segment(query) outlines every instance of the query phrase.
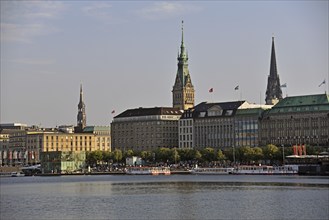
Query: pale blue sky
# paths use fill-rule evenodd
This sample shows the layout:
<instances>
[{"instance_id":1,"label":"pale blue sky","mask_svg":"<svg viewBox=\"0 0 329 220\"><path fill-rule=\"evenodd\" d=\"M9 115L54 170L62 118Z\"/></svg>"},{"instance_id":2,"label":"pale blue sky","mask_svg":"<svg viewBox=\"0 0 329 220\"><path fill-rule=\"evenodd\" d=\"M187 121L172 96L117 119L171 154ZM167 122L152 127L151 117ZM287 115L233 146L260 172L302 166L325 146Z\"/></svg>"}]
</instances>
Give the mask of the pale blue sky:
<instances>
[{"instance_id":1,"label":"pale blue sky","mask_svg":"<svg viewBox=\"0 0 329 220\"><path fill-rule=\"evenodd\" d=\"M288 87L282 91L290 96L324 93L328 89L328 1L144 1L47 1L5 1L1 0L1 123L19 122L50 127L65 124L76 124L77 106L79 99L79 85L83 85L88 125L109 125L112 119L111 111L121 112L129 108L163 106L172 106L172 91L177 69L177 55L181 38L181 20L184 20L184 40L189 56L189 69L196 92L196 104L205 101L232 101L240 98L255 103L264 103L267 80L270 66L271 38L274 32L278 70L282 84L287 83ZM207 93L210 87L214 87L214 94ZM240 85L240 91L233 91L236 85ZM319 87L324 78L327 84Z\"/></svg>"}]
</instances>

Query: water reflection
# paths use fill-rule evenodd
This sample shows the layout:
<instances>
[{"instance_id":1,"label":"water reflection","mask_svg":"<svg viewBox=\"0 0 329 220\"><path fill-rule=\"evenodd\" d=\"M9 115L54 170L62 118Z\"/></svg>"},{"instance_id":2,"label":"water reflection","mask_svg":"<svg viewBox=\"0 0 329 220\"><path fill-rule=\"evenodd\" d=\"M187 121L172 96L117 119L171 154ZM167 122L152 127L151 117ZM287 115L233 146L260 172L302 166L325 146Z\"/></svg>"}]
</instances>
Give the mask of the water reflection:
<instances>
[{"instance_id":1,"label":"water reflection","mask_svg":"<svg viewBox=\"0 0 329 220\"><path fill-rule=\"evenodd\" d=\"M105 176L87 177L55 178L39 178L1 179L1 210L0 219L118 219L299 219L326 219L329 215L328 207L329 199L328 191L329 187L327 178L272 177L243 177L229 176L225 177L201 176L141 177L137 176L123 177Z\"/></svg>"}]
</instances>

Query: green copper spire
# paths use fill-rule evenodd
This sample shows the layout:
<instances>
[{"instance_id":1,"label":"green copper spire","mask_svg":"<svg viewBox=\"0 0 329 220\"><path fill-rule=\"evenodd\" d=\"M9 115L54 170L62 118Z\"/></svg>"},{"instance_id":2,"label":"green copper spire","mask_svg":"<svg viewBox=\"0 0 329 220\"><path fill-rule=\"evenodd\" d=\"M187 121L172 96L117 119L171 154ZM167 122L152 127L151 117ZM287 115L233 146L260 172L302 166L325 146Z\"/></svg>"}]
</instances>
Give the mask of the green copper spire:
<instances>
[{"instance_id":1,"label":"green copper spire","mask_svg":"<svg viewBox=\"0 0 329 220\"><path fill-rule=\"evenodd\" d=\"M178 108L182 109L180 110L185 110L194 106L194 89L189 72L188 65L188 58L187 51L184 44L184 32L183 23L184 23L182 20L182 28L181 26L182 35L180 48L177 59L178 60L176 77L172 92L173 96L173 107Z\"/></svg>"},{"instance_id":2,"label":"green copper spire","mask_svg":"<svg viewBox=\"0 0 329 220\"><path fill-rule=\"evenodd\" d=\"M178 57L183 58L187 58L186 52L185 52L184 37L184 30L183 26L184 22L182 19L182 29L181 27L182 31L182 36L181 45L180 49L181 47L180 56Z\"/></svg>"}]
</instances>

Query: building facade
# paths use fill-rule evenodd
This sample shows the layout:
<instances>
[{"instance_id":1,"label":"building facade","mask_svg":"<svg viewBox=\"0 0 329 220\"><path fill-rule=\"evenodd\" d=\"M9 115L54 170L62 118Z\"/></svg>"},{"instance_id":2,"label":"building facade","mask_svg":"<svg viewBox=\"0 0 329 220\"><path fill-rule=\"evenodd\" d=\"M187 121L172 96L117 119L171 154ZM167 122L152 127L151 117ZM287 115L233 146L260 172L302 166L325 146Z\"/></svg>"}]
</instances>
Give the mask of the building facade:
<instances>
[{"instance_id":1,"label":"building facade","mask_svg":"<svg viewBox=\"0 0 329 220\"><path fill-rule=\"evenodd\" d=\"M259 122L262 112L266 109L272 107L267 105L259 105L251 104L245 101L232 101L234 102L211 103L203 102L193 108L184 111L179 121L179 148L191 148L200 149L210 147L220 149L231 147L252 146L250 147L258 146L259 128Z\"/></svg>"},{"instance_id":2,"label":"building facade","mask_svg":"<svg viewBox=\"0 0 329 220\"><path fill-rule=\"evenodd\" d=\"M2 159L2 165L36 164L41 162L41 153L50 152L84 152L100 150L103 151L111 151L110 130L108 126L91 126L85 128L86 132L79 133L67 132L55 128L47 129L37 129L17 130L9 135L9 140L8 147L2 151Z\"/></svg>"},{"instance_id":3,"label":"building facade","mask_svg":"<svg viewBox=\"0 0 329 220\"><path fill-rule=\"evenodd\" d=\"M281 99L282 101L282 93L280 81L279 76L277 69L277 65L275 51L274 41L274 37L272 37L272 47L271 54L270 69L270 73L268 77L267 88L266 93L266 97L265 101L267 105L274 105L280 101Z\"/></svg>"},{"instance_id":4,"label":"building facade","mask_svg":"<svg viewBox=\"0 0 329 220\"><path fill-rule=\"evenodd\" d=\"M125 151L131 149L136 151L147 150L153 150L162 147L166 147L170 148L174 147L178 147L178 121L182 113L178 108L162 107L156 107L154 108L146 108L128 109L114 118L111 124L112 149L119 149Z\"/></svg>"},{"instance_id":5,"label":"building facade","mask_svg":"<svg viewBox=\"0 0 329 220\"><path fill-rule=\"evenodd\" d=\"M322 146L329 146L329 96L326 94L321 94L317 95L312 95L287 97L282 100L271 109L265 112L262 117L261 122L260 145L273 144L278 146L285 145L289 146L307 144L305 145Z\"/></svg>"},{"instance_id":6,"label":"building facade","mask_svg":"<svg viewBox=\"0 0 329 220\"><path fill-rule=\"evenodd\" d=\"M182 27L182 37L180 49L180 53L178 55L178 65L176 77L172 92L173 103L173 107L175 108L179 108L181 110L185 110L193 107L194 105L194 87L192 83L188 67L188 55L186 51L184 43L183 26Z\"/></svg>"}]
</instances>

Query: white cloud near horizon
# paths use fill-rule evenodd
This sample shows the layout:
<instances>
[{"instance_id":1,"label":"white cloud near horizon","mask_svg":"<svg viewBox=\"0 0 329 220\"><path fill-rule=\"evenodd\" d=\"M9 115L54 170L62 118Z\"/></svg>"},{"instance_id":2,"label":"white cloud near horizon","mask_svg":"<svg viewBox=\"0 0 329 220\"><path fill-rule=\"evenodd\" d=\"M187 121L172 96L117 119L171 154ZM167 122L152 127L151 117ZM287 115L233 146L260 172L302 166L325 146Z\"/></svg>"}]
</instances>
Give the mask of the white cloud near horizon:
<instances>
[{"instance_id":1,"label":"white cloud near horizon","mask_svg":"<svg viewBox=\"0 0 329 220\"><path fill-rule=\"evenodd\" d=\"M12 59L8 60L1 59L2 62L10 62L18 64L35 65L50 65L55 63L55 60L49 59L44 59L28 58L20 58L16 59Z\"/></svg>"},{"instance_id":2,"label":"white cloud near horizon","mask_svg":"<svg viewBox=\"0 0 329 220\"><path fill-rule=\"evenodd\" d=\"M64 5L63 2L53 1L5 1L1 3L1 42L8 42L31 43L34 37L46 35L59 31L60 29L51 25L48 21L52 19L60 18L60 14L67 8L67 5Z\"/></svg>"},{"instance_id":3,"label":"white cloud near horizon","mask_svg":"<svg viewBox=\"0 0 329 220\"><path fill-rule=\"evenodd\" d=\"M155 3L138 11L136 13L144 18L154 20L161 19L165 19L170 17L174 17L180 15L188 13L197 12L201 10L202 10L202 8L197 6L185 3L179 2L155 2Z\"/></svg>"},{"instance_id":4,"label":"white cloud near horizon","mask_svg":"<svg viewBox=\"0 0 329 220\"><path fill-rule=\"evenodd\" d=\"M32 40L34 37L46 35L53 33L59 32L60 30L54 27L51 27L44 24L39 23L25 24L5 23L2 23L0 24L1 34L1 41L4 42L13 42L28 43L32 43Z\"/></svg>"}]
</instances>

